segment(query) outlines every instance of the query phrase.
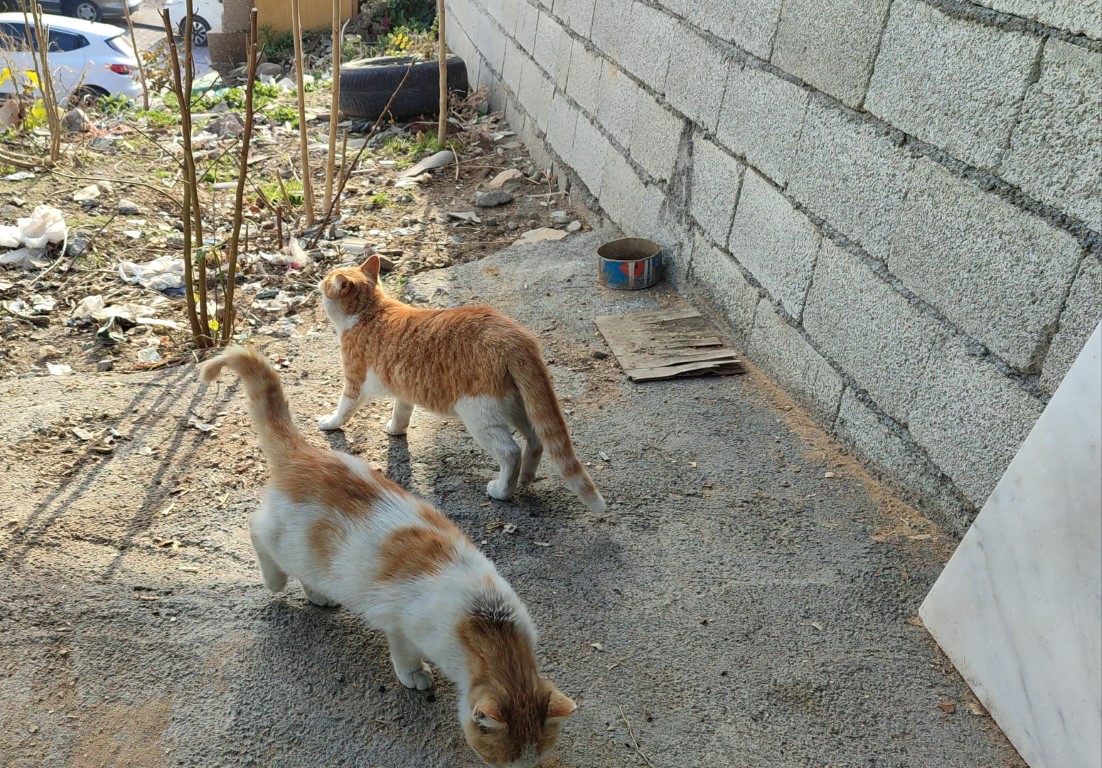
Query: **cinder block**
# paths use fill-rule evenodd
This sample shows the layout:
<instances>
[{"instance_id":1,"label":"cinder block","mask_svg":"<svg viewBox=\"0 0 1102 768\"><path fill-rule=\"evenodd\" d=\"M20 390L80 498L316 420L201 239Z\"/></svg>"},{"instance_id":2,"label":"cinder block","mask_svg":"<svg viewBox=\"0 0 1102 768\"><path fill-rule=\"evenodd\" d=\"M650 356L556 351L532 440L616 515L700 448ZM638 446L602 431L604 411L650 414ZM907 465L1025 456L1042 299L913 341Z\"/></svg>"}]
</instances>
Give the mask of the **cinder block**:
<instances>
[{"instance_id":1,"label":"cinder block","mask_svg":"<svg viewBox=\"0 0 1102 768\"><path fill-rule=\"evenodd\" d=\"M822 236L806 216L794 208L788 200L755 171L748 169L745 173L727 249L762 285L790 316L798 320L803 310Z\"/></svg>"},{"instance_id":2,"label":"cinder block","mask_svg":"<svg viewBox=\"0 0 1102 768\"><path fill-rule=\"evenodd\" d=\"M533 57L540 66L551 74L553 80L555 75L554 64L561 37L568 37L554 18L548 13L541 12L538 21Z\"/></svg>"},{"instance_id":3,"label":"cinder block","mask_svg":"<svg viewBox=\"0 0 1102 768\"><path fill-rule=\"evenodd\" d=\"M575 130L578 117L578 110L560 93L556 93L551 104L549 123L547 130L547 142L552 150L563 158L569 158L573 147Z\"/></svg>"},{"instance_id":4,"label":"cinder block","mask_svg":"<svg viewBox=\"0 0 1102 768\"><path fill-rule=\"evenodd\" d=\"M222 5L222 32L247 32L250 27L251 14L253 3L249 0L226 0ZM213 22L214 18L207 20Z\"/></svg>"},{"instance_id":5,"label":"cinder block","mask_svg":"<svg viewBox=\"0 0 1102 768\"><path fill-rule=\"evenodd\" d=\"M909 195L892 242L888 263L889 269L904 285L1016 369L1029 370L1038 365L1048 331L1056 322L1064 297L1074 277L1082 254L1078 241L1069 234L954 175L935 162L923 158L915 169Z\"/></svg>"},{"instance_id":6,"label":"cinder block","mask_svg":"<svg viewBox=\"0 0 1102 768\"><path fill-rule=\"evenodd\" d=\"M247 32L227 32L215 33L208 33L209 58L213 64L239 64L245 61L245 55Z\"/></svg>"},{"instance_id":7,"label":"cinder block","mask_svg":"<svg viewBox=\"0 0 1102 768\"><path fill-rule=\"evenodd\" d=\"M777 312L769 301L763 300L757 304L748 353L752 360L766 370L783 388L792 393L822 423L831 424L837 412L843 388L842 378L796 329L788 324Z\"/></svg>"},{"instance_id":8,"label":"cinder block","mask_svg":"<svg viewBox=\"0 0 1102 768\"><path fill-rule=\"evenodd\" d=\"M797 201L878 258L886 259L890 240L902 207L908 176L915 162L909 153L896 146L884 132L820 98L812 98L809 104L795 165L800 171L792 175L787 189Z\"/></svg>"},{"instance_id":9,"label":"cinder block","mask_svg":"<svg viewBox=\"0 0 1102 768\"><path fill-rule=\"evenodd\" d=\"M602 133L585 117L580 117L577 121L572 153L571 154L572 166L581 180L595 197L600 195L605 163L608 156L615 154L615 150Z\"/></svg>"},{"instance_id":10,"label":"cinder block","mask_svg":"<svg viewBox=\"0 0 1102 768\"><path fill-rule=\"evenodd\" d=\"M873 62L878 49L890 0L785 0L773 46L772 63L854 108L861 106L871 76Z\"/></svg>"},{"instance_id":11,"label":"cinder block","mask_svg":"<svg viewBox=\"0 0 1102 768\"><path fill-rule=\"evenodd\" d=\"M719 37L764 60L769 59L782 3L782 0L727 0L723 2L700 2L691 6L683 13L696 23Z\"/></svg>"},{"instance_id":12,"label":"cinder block","mask_svg":"<svg viewBox=\"0 0 1102 768\"><path fill-rule=\"evenodd\" d=\"M503 67L505 52L508 39L491 18L481 14L478 19L475 42L476 47L489 62L493 69L500 72Z\"/></svg>"},{"instance_id":13,"label":"cinder block","mask_svg":"<svg viewBox=\"0 0 1102 768\"><path fill-rule=\"evenodd\" d=\"M663 107L648 93L640 88L634 112L635 116L631 133L632 137L630 148L631 157L654 178L663 181L669 179L676 163L683 126L683 121L679 116Z\"/></svg>"},{"instance_id":14,"label":"cinder block","mask_svg":"<svg viewBox=\"0 0 1102 768\"><path fill-rule=\"evenodd\" d=\"M1102 120L1102 54L1050 38L1045 44L1040 79L1028 89L1012 138L1010 149L1000 168L1000 175L1033 197L1057 207L1081 219L1096 231L1102 231Z\"/></svg>"},{"instance_id":15,"label":"cinder block","mask_svg":"<svg viewBox=\"0 0 1102 768\"><path fill-rule=\"evenodd\" d=\"M621 45L618 61L622 67L658 93L663 93L671 54L675 52L670 43L675 30L681 25L678 21L661 10L637 1L633 3L626 37L627 43Z\"/></svg>"},{"instance_id":16,"label":"cinder block","mask_svg":"<svg viewBox=\"0 0 1102 768\"><path fill-rule=\"evenodd\" d=\"M600 77L604 67L604 61L600 58L586 49L585 44L578 40L572 40L571 54L567 84L567 92L579 105L585 112L594 117L597 113Z\"/></svg>"},{"instance_id":17,"label":"cinder block","mask_svg":"<svg viewBox=\"0 0 1102 768\"><path fill-rule=\"evenodd\" d=\"M964 534L974 518L974 506L967 502L934 464L926 458L906 429L888 417L878 413L859 398L848 386L843 393L832 431L843 443L849 447L883 480L900 490L927 514L934 511L940 520L948 522L952 531L959 536Z\"/></svg>"},{"instance_id":18,"label":"cinder block","mask_svg":"<svg viewBox=\"0 0 1102 768\"><path fill-rule=\"evenodd\" d=\"M1088 254L1083 261L1059 319L1057 331L1050 344L1041 373L1040 384L1049 393L1054 392L1078 356L1089 337L1102 319L1102 263L1096 255Z\"/></svg>"},{"instance_id":19,"label":"cinder block","mask_svg":"<svg viewBox=\"0 0 1102 768\"><path fill-rule=\"evenodd\" d=\"M973 504L980 508L1007 467L1043 409L1041 403L986 360L969 355L960 343L953 342L938 350L932 357L923 376L910 383L915 389L915 399L907 422L910 433L935 464L947 474Z\"/></svg>"},{"instance_id":20,"label":"cinder block","mask_svg":"<svg viewBox=\"0 0 1102 768\"><path fill-rule=\"evenodd\" d=\"M599 0L595 5L590 38L595 47L612 60L619 60L621 56L621 46L626 42L630 45L630 40L627 35L631 10L632 0Z\"/></svg>"},{"instance_id":21,"label":"cinder block","mask_svg":"<svg viewBox=\"0 0 1102 768\"><path fill-rule=\"evenodd\" d=\"M516 42L526 51L530 53L535 49L535 40L540 10L538 6L527 0L515 0L519 6L517 13L517 23L515 33Z\"/></svg>"},{"instance_id":22,"label":"cinder block","mask_svg":"<svg viewBox=\"0 0 1102 768\"><path fill-rule=\"evenodd\" d=\"M979 4L1006 13L1031 19L1046 25L1078 34L1082 34L1095 40L1102 40L1102 0L1049 0L1045 3L1034 0L972 0Z\"/></svg>"},{"instance_id":23,"label":"cinder block","mask_svg":"<svg viewBox=\"0 0 1102 768\"><path fill-rule=\"evenodd\" d=\"M524 65L527 58L521 49L511 41L507 41L503 63L502 78L504 82L514 94L519 92Z\"/></svg>"},{"instance_id":24,"label":"cinder block","mask_svg":"<svg viewBox=\"0 0 1102 768\"><path fill-rule=\"evenodd\" d=\"M599 198L601 206L627 235L650 236L660 216L664 196L660 188L648 185L636 173L625 157L614 151L606 158Z\"/></svg>"},{"instance_id":25,"label":"cinder block","mask_svg":"<svg viewBox=\"0 0 1102 768\"><path fill-rule=\"evenodd\" d=\"M571 55L574 41L566 31L560 25L556 43L556 47L550 69L553 80L560 91L566 91L567 89Z\"/></svg>"},{"instance_id":26,"label":"cinder block","mask_svg":"<svg viewBox=\"0 0 1102 768\"><path fill-rule=\"evenodd\" d=\"M961 160L991 171L997 166L1002 149L1007 145L1041 43L1038 38L949 17L920 0L896 0L892 7L864 107L899 128L941 148Z\"/></svg>"},{"instance_id":27,"label":"cinder block","mask_svg":"<svg viewBox=\"0 0 1102 768\"><path fill-rule=\"evenodd\" d=\"M693 240L690 280L703 297L719 310L735 332L739 343L747 344L753 327L756 308L761 296L760 290L747 281L731 256L716 247L698 233Z\"/></svg>"},{"instance_id":28,"label":"cinder block","mask_svg":"<svg viewBox=\"0 0 1102 768\"><path fill-rule=\"evenodd\" d=\"M518 20L522 10L521 6L524 4L521 0L503 0L500 14L495 17L504 31L508 36L515 37Z\"/></svg>"},{"instance_id":29,"label":"cinder block","mask_svg":"<svg viewBox=\"0 0 1102 768\"><path fill-rule=\"evenodd\" d=\"M726 247L738 199L744 166L698 133L693 140L690 214L707 234L713 243Z\"/></svg>"},{"instance_id":30,"label":"cinder block","mask_svg":"<svg viewBox=\"0 0 1102 768\"><path fill-rule=\"evenodd\" d=\"M589 38L593 21L596 0L555 0L553 8L555 15L559 16L567 27L582 36Z\"/></svg>"},{"instance_id":31,"label":"cinder block","mask_svg":"<svg viewBox=\"0 0 1102 768\"><path fill-rule=\"evenodd\" d=\"M551 102L555 91L554 85L544 74L533 60L526 58L522 67L522 76L520 88L518 95L524 108L534 120L540 132L546 132L550 111Z\"/></svg>"},{"instance_id":32,"label":"cinder block","mask_svg":"<svg viewBox=\"0 0 1102 768\"><path fill-rule=\"evenodd\" d=\"M667 45L677 54L671 56L666 79L665 98L675 108L708 131L715 131L727 81L729 64L728 54L716 45L702 37L685 25L679 23ZM692 55L682 55L689 51Z\"/></svg>"},{"instance_id":33,"label":"cinder block","mask_svg":"<svg viewBox=\"0 0 1102 768\"><path fill-rule=\"evenodd\" d=\"M916 396L916 381L922 380L928 360L945 344L948 334L944 327L921 312L856 257L828 240L823 239L803 316L803 325L817 348L850 375L884 411L905 425Z\"/></svg>"},{"instance_id":34,"label":"cinder block","mask_svg":"<svg viewBox=\"0 0 1102 768\"><path fill-rule=\"evenodd\" d=\"M627 75L610 62L605 61L602 67L597 114L599 121L615 141L627 149L631 143L631 132L634 121L634 110L639 98L640 89Z\"/></svg>"},{"instance_id":35,"label":"cinder block","mask_svg":"<svg viewBox=\"0 0 1102 768\"><path fill-rule=\"evenodd\" d=\"M732 62L717 128L718 140L781 186L787 185L792 174L792 167L798 148L800 133L810 96L807 91L755 66L745 66L740 62Z\"/></svg>"}]
</instances>

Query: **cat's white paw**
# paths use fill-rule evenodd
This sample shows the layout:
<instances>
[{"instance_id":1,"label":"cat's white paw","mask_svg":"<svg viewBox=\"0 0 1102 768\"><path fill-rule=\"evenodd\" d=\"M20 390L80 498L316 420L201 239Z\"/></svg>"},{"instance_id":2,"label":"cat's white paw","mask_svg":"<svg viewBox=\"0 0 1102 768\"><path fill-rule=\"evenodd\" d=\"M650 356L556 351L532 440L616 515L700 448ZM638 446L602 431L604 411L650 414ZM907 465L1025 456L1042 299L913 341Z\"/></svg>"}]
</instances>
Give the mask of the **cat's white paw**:
<instances>
[{"instance_id":1,"label":"cat's white paw","mask_svg":"<svg viewBox=\"0 0 1102 768\"><path fill-rule=\"evenodd\" d=\"M489 496L495 499L504 501L512 498L514 490L496 480L487 484L487 492Z\"/></svg>"},{"instance_id":2,"label":"cat's white paw","mask_svg":"<svg viewBox=\"0 0 1102 768\"><path fill-rule=\"evenodd\" d=\"M407 434L407 428L396 429L394 426L394 420L389 418L384 427L386 433L393 436L399 436Z\"/></svg>"},{"instance_id":3,"label":"cat's white paw","mask_svg":"<svg viewBox=\"0 0 1102 768\"><path fill-rule=\"evenodd\" d=\"M323 607L338 606L337 602L329 598L322 593L309 587L302 583L303 590L309 602L316 606Z\"/></svg>"},{"instance_id":4,"label":"cat's white paw","mask_svg":"<svg viewBox=\"0 0 1102 768\"><path fill-rule=\"evenodd\" d=\"M318 420L318 425L321 430L326 431L330 431L338 429L344 424L338 414L334 413L320 418Z\"/></svg>"},{"instance_id":5,"label":"cat's white paw","mask_svg":"<svg viewBox=\"0 0 1102 768\"><path fill-rule=\"evenodd\" d=\"M396 669L400 682L406 687L415 690L425 690L431 688L434 683L434 676L426 662L422 662L420 668L404 672Z\"/></svg>"}]
</instances>

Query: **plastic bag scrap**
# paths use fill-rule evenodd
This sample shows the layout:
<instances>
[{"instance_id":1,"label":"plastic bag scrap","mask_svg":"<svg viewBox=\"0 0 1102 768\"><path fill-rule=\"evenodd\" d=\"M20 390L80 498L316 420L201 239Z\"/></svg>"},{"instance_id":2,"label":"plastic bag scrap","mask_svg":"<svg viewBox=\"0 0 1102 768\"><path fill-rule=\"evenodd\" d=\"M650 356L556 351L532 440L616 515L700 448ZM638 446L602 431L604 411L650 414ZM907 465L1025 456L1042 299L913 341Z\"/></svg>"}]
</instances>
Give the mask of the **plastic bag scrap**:
<instances>
[{"instance_id":1,"label":"plastic bag scrap","mask_svg":"<svg viewBox=\"0 0 1102 768\"><path fill-rule=\"evenodd\" d=\"M184 263L182 258L176 258L168 256L163 256L145 264L139 264L124 261L119 263L118 273L121 279L125 282L164 292L181 290L184 285Z\"/></svg>"},{"instance_id":2,"label":"plastic bag scrap","mask_svg":"<svg viewBox=\"0 0 1102 768\"><path fill-rule=\"evenodd\" d=\"M15 226L7 225L0 225L0 247L17 249L0 256L0 264L8 266L44 266L47 262L41 258L48 245L66 242L68 231L62 211L50 206L40 205L34 209L29 217L19 217Z\"/></svg>"}]
</instances>

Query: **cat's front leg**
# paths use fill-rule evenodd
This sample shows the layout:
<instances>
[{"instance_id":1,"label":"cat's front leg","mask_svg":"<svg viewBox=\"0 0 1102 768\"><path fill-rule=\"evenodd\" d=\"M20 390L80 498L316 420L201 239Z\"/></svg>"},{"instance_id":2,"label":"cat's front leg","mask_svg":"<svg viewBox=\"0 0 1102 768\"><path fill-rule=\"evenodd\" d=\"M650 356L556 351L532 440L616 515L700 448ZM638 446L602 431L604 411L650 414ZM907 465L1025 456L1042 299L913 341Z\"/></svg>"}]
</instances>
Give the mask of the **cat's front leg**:
<instances>
[{"instance_id":1,"label":"cat's front leg","mask_svg":"<svg viewBox=\"0 0 1102 768\"><path fill-rule=\"evenodd\" d=\"M393 405L391 417L387 422L385 426L385 430L389 435L398 436L406 434L415 404L396 398Z\"/></svg>"},{"instance_id":2,"label":"cat's front leg","mask_svg":"<svg viewBox=\"0 0 1102 768\"><path fill-rule=\"evenodd\" d=\"M416 690L425 690L432 687L434 680L432 672L428 665L423 659L419 650L399 630L387 632L391 660L398 678L405 687Z\"/></svg>"},{"instance_id":3,"label":"cat's front leg","mask_svg":"<svg viewBox=\"0 0 1102 768\"><path fill-rule=\"evenodd\" d=\"M319 428L325 431L329 431L338 429L342 427L358 408L361 404L364 398L361 393L351 397L342 393L341 397L336 409L332 414L323 417L318 420L318 424Z\"/></svg>"}]
</instances>

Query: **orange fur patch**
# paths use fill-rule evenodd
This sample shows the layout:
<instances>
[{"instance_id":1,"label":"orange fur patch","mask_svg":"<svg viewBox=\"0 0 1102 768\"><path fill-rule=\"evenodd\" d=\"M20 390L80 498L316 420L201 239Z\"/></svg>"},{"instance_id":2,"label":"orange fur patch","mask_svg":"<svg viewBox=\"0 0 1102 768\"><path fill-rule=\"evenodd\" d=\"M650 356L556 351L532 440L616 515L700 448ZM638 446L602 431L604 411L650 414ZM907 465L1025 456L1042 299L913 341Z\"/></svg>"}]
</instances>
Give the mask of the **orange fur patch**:
<instances>
[{"instance_id":1,"label":"orange fur patch","mask_svg":"<svg viewBox=\"0 0 1102 768\"><path fill-rule=\"evenodd\" d=\"M327 570L338 547L346 534L344 527L333 518L322 518L315 521L310 527L308 538L309 547L316 560Z\"/></svg>"},{"instance_id":2,"label":"orange fur patch","mask_svg":"<svg viewBox=\"0 0 1102 768\"><path fill-rule=\"evenodd\" d=\"M380 562L376 577L379 581L408 580L437 573L456 557L456 539L437 529L417 526L408 526L393 530L386 538L380 552Z\"/></svg>"},{"instance_id":3,"label":"orange fur patch","mask_svg":"<svg viewBox=\"0 0 1102 768\"><path fill-rule=\"evenodd\" d=\"M370 516L384 491L407 495L405 491L377 471L373 471L370 479L363 476L347 465L336 453L305 445L286 457L278 473L273 473L272 483L295 503L315 502L324 507L354 518Z\"/></svg>"}]
</instances>

